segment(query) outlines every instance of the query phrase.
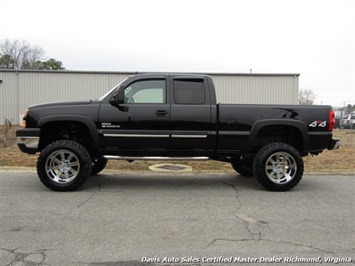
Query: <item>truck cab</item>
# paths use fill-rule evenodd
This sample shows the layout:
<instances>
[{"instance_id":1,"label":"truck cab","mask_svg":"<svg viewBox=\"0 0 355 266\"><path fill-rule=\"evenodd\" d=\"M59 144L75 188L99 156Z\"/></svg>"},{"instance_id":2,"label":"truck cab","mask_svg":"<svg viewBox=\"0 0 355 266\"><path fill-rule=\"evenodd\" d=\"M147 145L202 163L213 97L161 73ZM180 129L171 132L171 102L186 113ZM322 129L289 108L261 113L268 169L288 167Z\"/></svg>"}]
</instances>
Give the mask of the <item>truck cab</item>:
<instances>
[{"instance_id":1,"label":"truck cab","mask_svg":"<svg viewBox=\"0 0 355 266\"><path fill-rule=\"evenodd\" d=\"M210 77L203 75L141 75L125 82L103 100L100 107L99 118L101 128L99 129L100 141L105 152L114 155L132 155L143 156L148 154L159 156L178 156L178 152L186 156L196 156L207 155L215 149L217 115L214 88L210 89Z\"/></svg>"}]
</instances>

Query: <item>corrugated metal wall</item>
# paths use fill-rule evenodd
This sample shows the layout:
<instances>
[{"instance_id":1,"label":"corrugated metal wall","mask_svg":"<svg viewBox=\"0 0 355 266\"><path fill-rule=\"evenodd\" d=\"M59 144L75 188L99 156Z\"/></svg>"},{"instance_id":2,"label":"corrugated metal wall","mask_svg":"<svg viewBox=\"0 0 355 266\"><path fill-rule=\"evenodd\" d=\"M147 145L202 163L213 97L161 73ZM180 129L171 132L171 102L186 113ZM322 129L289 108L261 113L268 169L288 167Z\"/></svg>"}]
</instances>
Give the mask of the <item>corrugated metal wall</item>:
<instances>
[{"instance_id":1,"label":"corrugated metal wall","mask_svg":"<svg viewBox=\"0 0 355 266\"><path fill-rule=\"evenodd\" d=\"M4 124L5 119L9 119L13 123L18 123L19 98L19 81L18 77L15 73L9 72L0 72L0 124Z\"/></svg>"},{"instance_id":2,"label":"corrugated metal wall","mask_svg":"<svg viewBox=\"0 0 355 266\"><path fill-rule=\"evenodd\" d=\"M252 104L298 104L298 74L282 75L272 74L268 75L248 74L243 75L239 74L237 75L212 75L216 89L217 98L220 103L229 103Z\"/></svg>"},{"instance_id":3,"label":"corrugated metal wall","mask_svg":"<svg viewBox=\"0 0 355 266\"><path fill-rule=\"evenodd\" d=\"M5 119L11 120L13 124L19 124L21 120L21 116L25 109L30 105L46 102L96 99L105 93L126 78L135 73L105 72L45 71L41 72L37 71L16 71L0 70L0 124L4 124ZM214 80L217 96L218 103L236 103L245 104L249 103L262 104L297 104L298 90L298 74L210 74Z\"/></svg>"}]
</instances>

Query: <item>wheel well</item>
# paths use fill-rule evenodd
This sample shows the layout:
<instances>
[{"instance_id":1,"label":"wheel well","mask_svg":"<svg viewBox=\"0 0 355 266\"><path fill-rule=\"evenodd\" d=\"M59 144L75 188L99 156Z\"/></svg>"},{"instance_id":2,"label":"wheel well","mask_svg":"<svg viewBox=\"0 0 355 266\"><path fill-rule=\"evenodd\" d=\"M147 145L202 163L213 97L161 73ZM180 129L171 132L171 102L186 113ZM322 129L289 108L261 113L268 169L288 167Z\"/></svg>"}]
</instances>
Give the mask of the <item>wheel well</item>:
<instances>
[{"instance_id":1,"label":"wheel well","mask_svg":"<svg viewBox=\"0 0 355 266\"><path fill-rule=\"evenodd\" d=\"M261 128L257 134L253 144L253 151L256 152L262 147L270 143L275 142L281 142L286 143L292 146L296 149L301 153L303 150L303 140L302 135L299 129L293 126L281 125L272 125L266 126Z\"/></svg>"},{"instance_id":2,"label":"wheel well","mask_svg":"<svg viewBox=\"0 0 355 266\"><path fill-rule=\"evenodd\" d=\"M83 123L74 121L56 121L54 122L49 122L45 124L41 127L39 149L40 151L50 143L57 140L66 139L75 141L79 143L85 147L92 156L94 153L93 145L93 141L88 126Z\"/></svg>"}]
</instances>

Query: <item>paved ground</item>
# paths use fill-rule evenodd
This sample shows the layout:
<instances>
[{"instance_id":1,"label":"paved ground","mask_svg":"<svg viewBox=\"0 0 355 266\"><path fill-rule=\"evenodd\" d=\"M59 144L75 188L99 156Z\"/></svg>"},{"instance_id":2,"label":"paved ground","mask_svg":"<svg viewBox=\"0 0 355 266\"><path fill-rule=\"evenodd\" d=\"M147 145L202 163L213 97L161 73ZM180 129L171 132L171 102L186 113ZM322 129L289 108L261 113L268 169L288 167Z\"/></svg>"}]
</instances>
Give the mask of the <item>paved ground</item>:
<instances>
[{"instance_id":1,"label":"paved ground","mask_svg":"<svg viewBox=\"0 0 355 266\"><path fill-rule=\"evenodd\" d=\"M299 265L316 265L307 261L320 261L324 264L329 260L334 264L340 259L347 262L336 265L354 265L355 256L354 203L355 176L336 176L306 176L296 188L289 192L276 193L263 190L253 178L246 178L233 174L192 173L176 174L147 172L143 173L104 173L89 180L80 191L68 193L52 192L41 184L34 171L18 171L0 170L1 199L0 234L0 265L140 265L147 261L151 265L167 265L169 261L179 265L213 265L219 262L230 265L265 264L289 265L299 261Z\"/></svg>"}]
</instances>

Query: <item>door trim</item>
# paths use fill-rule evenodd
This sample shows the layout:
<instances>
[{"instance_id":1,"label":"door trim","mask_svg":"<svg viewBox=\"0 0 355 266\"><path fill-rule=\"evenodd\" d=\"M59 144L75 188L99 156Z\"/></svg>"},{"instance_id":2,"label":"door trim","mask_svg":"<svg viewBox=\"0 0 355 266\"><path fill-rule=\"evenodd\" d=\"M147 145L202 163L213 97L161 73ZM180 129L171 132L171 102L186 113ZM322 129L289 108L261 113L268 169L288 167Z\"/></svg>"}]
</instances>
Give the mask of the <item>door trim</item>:
<instances>
[{"instance_id":1,"label":"door trim","mask_svg":"<svg viewBox=\"0 0 355 266\"><path fill-rule=\"evenodd\" d=\"M159 135L141 134L115 134L107 133L102 135L105 137L118 137L127 138L168 138L171 136L167 135Z\"/></svg>"}]
</instances>

